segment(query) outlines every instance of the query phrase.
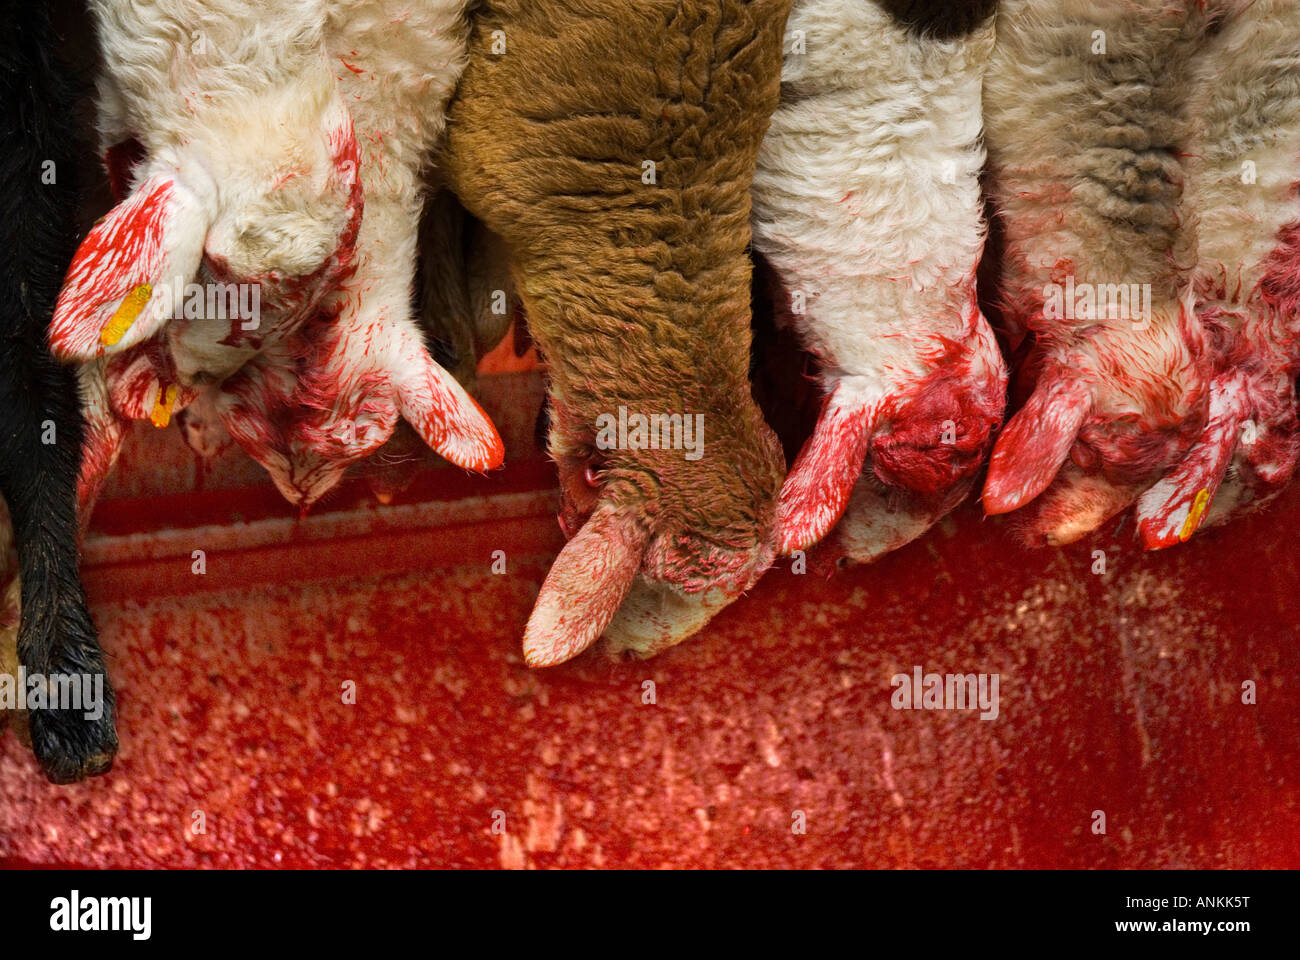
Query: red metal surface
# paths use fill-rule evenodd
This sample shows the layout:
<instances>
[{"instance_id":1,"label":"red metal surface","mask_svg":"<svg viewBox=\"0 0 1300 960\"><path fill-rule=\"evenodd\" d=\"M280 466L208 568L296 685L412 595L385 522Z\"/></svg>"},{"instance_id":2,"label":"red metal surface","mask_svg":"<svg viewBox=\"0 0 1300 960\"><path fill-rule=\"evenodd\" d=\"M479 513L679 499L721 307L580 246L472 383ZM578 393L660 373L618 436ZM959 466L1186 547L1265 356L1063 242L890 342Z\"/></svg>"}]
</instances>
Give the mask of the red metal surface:
<instances>
[{"instance_id":1,"label":"red metal surface","mask_svg":"<svg viewBox=\"0 0 1300 960\"><path fill-rule=\"evenodd\" d=\"M1026 551L972 503L925 538L872 566L825 580L777 569L698 638L649 663L612 664L597 654L543 673L523 667L518 640L559 532L536 500L516 518L397 534L381 528L346 539L348 579L319 580L335 568L328 537L287 550L257 547L228 564L216 550L202 579L189 574L189 556L174 559L205 591L120 599L93 566L90 587L120 700L121 755L111 776L73 787L50 787L11 735L0 741L0 859L9 864L108 866L897 866L1300 867L1300 715L1295 708L1300 577L1290 533L1300 519L1300 489L1270 511L1167 552L1142 554L1127 526L1065 550ZM894 711L889 678L919 665L928 671L1000 673L1001 717L992 722L964 712ZM1241 704L1242 681L1257 683L1258 704ZM1093 549L1106 550L1108 573L1093 575ZM490 572L494 549L506 551L507 573ZM356 705L342 703L341 685L356 681ZM1107 834L1092 833L1094 810L1106 812ZM807 834L792 833L794 811L805 812ZM654 680L657 704L643 704L644 681ZM191 833L195 810L206 816L206 834ZM494 810L503 812L505 833L493 833Z\"/></svg>"}]
</instances>

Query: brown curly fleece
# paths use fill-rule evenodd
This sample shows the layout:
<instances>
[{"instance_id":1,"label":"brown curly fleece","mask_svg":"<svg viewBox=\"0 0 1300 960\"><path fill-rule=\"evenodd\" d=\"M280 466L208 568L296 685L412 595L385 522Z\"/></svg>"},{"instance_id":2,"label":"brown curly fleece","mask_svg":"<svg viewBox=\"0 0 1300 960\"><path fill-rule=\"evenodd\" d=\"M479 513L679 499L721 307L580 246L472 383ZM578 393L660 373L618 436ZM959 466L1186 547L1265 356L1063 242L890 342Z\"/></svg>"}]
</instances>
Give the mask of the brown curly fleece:
<instances>
[{"instance_id":1,"label":"brown curly fleece","mask_svg":"<svg viewBox=\"0 0 1300 960\"><path fill-rule=\"evenodd\" d=\"M550 366L553 409L550 448L560 467L567 519L580 522L599 504L635 513L650 533L642 574L696 591L718 585L739 593L769 564L774 507L784 472L782 453L752 398L748 378L750 335L749 191L759 145L778 100L782 35L791 0L544 0L488 0L477 9L467 70L450 108L446 176L468 209L505 240L533 335ZM704 457L691 463L677 450L594 450L597 417L621 406L631 413L704 414ZM654 183L642 182L647 160L654 162ZM491 52L504 37L505 53Z\"/></svg>"}]
</instances>

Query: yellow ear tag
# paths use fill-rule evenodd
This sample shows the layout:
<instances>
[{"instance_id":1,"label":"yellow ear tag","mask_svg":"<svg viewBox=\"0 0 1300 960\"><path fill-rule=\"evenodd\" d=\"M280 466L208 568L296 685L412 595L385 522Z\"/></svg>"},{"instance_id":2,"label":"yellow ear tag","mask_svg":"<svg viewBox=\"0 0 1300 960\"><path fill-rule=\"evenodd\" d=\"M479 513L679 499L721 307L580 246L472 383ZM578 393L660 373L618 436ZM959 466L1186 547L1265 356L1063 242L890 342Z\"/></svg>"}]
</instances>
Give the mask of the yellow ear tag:
<instances>
[{"instance_id":1,"label":"yellow ear tag","mask_svg":"<svg viewBox=\"0 0 1300 960\"><path fill-rule=\"evenodd\" d=\"M157 428L164 428L169 424L172 410L177 396L177 385L167 385L165 393L161 392L150 415L150 421Z\"/></svg>"},{"instance_id":2,"label":"yellow ear tag","mask_svg":"<svg viewBox=\"0 0 1300 960\"><path fill-rule=\"evenodd\" d=\"M1210 499L1208 489L1202 489L1197 494L1180 533L1180 541L1186 541L1197 529L1202 516L1205 511Z\"/></svg>"},{"instance_id":3,"label":"yellow ear tag","mask_svg":"<svg viewBox=\"0 0 1300 960\"><path fill-rule=\"evenodd\" d=\"M152 286L146 283L138 286L125 297L108 323L101 331L101 343L106 346L116 345L138 317L148 303L152 293Z\"/></svg>"}]
</instances>

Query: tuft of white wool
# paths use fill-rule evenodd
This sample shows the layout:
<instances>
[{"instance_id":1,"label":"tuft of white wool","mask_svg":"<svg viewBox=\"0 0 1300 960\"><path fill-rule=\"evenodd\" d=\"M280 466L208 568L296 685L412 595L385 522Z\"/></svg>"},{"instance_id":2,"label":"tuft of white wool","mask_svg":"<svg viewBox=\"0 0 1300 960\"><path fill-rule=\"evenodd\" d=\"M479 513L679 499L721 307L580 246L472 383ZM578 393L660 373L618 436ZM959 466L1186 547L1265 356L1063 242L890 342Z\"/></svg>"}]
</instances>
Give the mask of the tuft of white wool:
<instances>
[{"instance_id":1,"label":"tuft of white wool","mask_svg":"<svg viewBox=\"0 0 1300 960\"><path fill-rule=\"evenodd\" d=\"M788 315L804 345L819 359L827 403L844 411L865 410L869 431L887 430L893 409L945 363L945 340L958 344L969 369L962 376L974 390L1002 395L1006 373L993 333L975 304L975 273L986 235L979 178L983 163L981 104L983 75L995 42L992 18L965 36L941 40L907 30L881 6L860 0L796 0L786 27L781 100L762 145L753 187L753 243L775 270L793 307ZM867 464L842 523L842 544L853 558L867 561L916 537L953 505L909 503L904 491L885 499ZM836 416L828 407L822 420Z\"/></svg>"},{"instance_id":2,"label":"tuft of white wool","mask_svg":"<svg viewBox=\"0 0 1300 960\"><path fill-rule=\"evenodd\" d=\"M1300 5L1288 0L1256 0L1234 4L1194 65L1190 111L1195 120L1195 135L1188 148L1189 202L1196 219L1199 252L1193 279L1198 317L1202 318L1214 356L1209 423L1188 457L1138 500L1139 528L1148 547L1168 546L1188 539L1200 526L1223 523L1238 509L1261 506L1282 490L1294 471L1300 440L1297 435L1295 377L1300 365L1300 316L1269 302L1263 287L1269 271L1281 269L1300 279L1300 262L1291 248L1287 268L1276 263L1283 228L1300 226Z\"/></svg>"},{"instance_id":3,"label":"tuft of white wool","mask_svg":"<svg viewBox=\"0 0 1300 960\"><path fill-rule=\"evenodd\" d=\"M985 125L993 196L1006 231L1001 296L1012 332L1033 331L1040 370L1037 393L1007 424L994 451L984 497L989 513L1016 509L1047 489L1028 521L1030 539L1061 544L1081 536L1128 505L1183 453L1206 413L1206 391L1203 338L1193 316L1189 270L1195 261L1196 239L1184 190L1186 172L1183 152L1190 130L1187 100L1188 64L1203 42L1216 5L1196 0L1003 0L997 23L997 45L985 79ZM1060 317L1050 308L1051 296L1072 281L1095 291L1115 285L1149 285L1151 316Z\"/></svg>"},{"instance_id":4,"label":"tuft of white wool","mask_svg":"<svg viewBox=\"0 0 1300 960\"><path fill-rule=\"evenodd\" d=\"M936 336L965 339L974 270L985 243L978 179L983 163L980 108L982 74L994 42L991 22L967 40L937 41L912 36L880 7L860 0L805 0L795 3L787 23L781 100L761 147L753 189L753 245L778 269L789 291L806 295L806 312L792 317L807 346L826 363L826 379L846 383L854 395L875 406L901 383L927 374L926 342ZM807 52L791 52L792 34L802 34Z\"/></svg>"}]
</instances>

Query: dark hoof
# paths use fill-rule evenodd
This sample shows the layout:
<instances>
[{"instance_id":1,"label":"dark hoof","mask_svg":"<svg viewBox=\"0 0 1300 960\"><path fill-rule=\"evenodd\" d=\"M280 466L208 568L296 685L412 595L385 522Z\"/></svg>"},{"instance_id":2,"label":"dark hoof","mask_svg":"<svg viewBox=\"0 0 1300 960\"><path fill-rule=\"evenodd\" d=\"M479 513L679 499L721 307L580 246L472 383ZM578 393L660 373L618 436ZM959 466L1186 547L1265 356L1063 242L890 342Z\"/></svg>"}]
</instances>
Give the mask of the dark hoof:
<instances>
[{"instance_id":1,"label":"dark hoof","mask_svg":"<svg viewBox=\"0 0 1300 960\"><path fill-rule=\"evenodd\" d=\"M97 720L86 720L83 711L38 709L29 713L32 748L48 780L56 784L68 784L110 772L118 747L111 704L106 704L103 715Z\"/></svg>"}]
</instances>

